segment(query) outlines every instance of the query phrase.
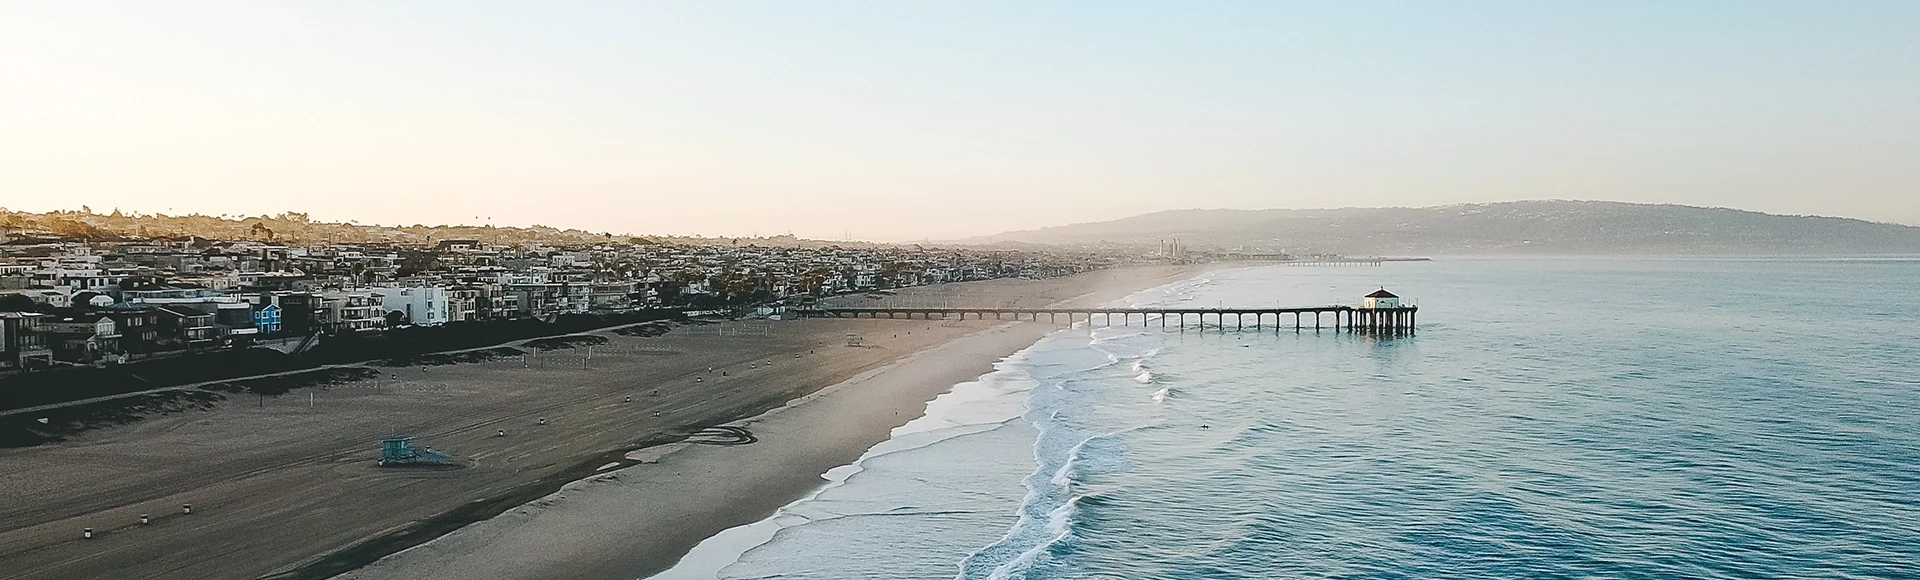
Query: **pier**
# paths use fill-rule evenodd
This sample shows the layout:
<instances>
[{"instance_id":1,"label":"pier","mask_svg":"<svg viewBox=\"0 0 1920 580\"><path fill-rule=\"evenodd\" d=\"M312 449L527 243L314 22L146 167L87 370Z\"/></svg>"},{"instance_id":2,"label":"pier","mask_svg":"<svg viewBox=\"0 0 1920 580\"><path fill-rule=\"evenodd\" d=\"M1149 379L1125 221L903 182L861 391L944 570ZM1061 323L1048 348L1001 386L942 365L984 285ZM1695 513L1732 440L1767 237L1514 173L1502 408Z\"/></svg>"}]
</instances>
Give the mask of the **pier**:
<instances>
[{"instance_id":1,"label":"pier","mask_svg":"<svg viewBox=\"0 0 1920 580\"><path fill-rule=\"evenodd\" d=\"M1223 257L1229 261L1244 261L1263 262L1269 265L1292 266L1380 266L1387 260L1380 258L1312 257L1301 257L1282 254L1262 254L1256 253L1244 254L1228 253Z\"/></svg>"},{"instance_id":2,"label":"pier","mask_svg":"<svg viewBox=\"0 0 1920 580\"><path fill-rule=\"evenodd\" d=\"M1297 330L1329 328L1357 332L1405 332L1414 330L1418 306L1362 307L1330 305L1324 306L1254 308L1015 308L993 307L813 307L788 310L787 314L805 318L866 318L948 320L986 319L1061 322L1072 323L1085 321L1090 324L1129 326L1137 319L1144 326L1152 326L1157 318L1158 326L1183 328L1190 324L1205 326L1210 320L1218 328L1284 328L1289 323Z\"/></svg>"}]
</instances>

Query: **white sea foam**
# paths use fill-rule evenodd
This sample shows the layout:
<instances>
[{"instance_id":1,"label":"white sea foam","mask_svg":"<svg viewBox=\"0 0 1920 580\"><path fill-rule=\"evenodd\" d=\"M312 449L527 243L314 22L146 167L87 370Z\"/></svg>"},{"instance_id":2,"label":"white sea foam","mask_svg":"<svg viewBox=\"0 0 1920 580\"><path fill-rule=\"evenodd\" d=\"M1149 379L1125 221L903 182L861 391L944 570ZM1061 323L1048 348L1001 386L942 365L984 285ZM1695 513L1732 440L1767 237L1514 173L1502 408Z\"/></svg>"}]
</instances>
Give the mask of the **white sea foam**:
<instances>
[{"instance_id":1,"label":"white sea foam","mask_svg":"<svg viewBox=\"0 0 1920 580\"><path fill-rule=\"evenodd\" d=\"M727 567L737 564L746 553L775 543L784 530L834 517L839 514L822 514L808 509L808 505L849 482L877 458L908 452L952 439L992 430L1019 416L1025 409L1025 395L1035 384L1027 372L1028 347L995 364L995 370L975 380L960 384L929 402L926 414L892 430L888 439L871 448L852 464L836 467L823 474L826 484L808 495L785 506L764 520L728 529L700 543L672 568L648 578L659 580L711 580L724 577Z\"/></svg>"},{"instance_id":2,"label":"white sea foam","mask_svg":"<svg viewBox=\"0 0 1920 580\"><path fill-rule=\"evenodd\" d=\"M1075 349L1059 348L1035 357L1107 362L1083 365L1068 372L1034 376L1042 384L1028 396L1029 418L1041 432L1033 447L1037 470L1026 479L1027 492L1018 511L1020 518L1000 540L977 551L963 562L960 578L1021 578L1048 549L1069 537L1077 498L1073 491L1076 480L1124 468L1124 440L1119 433L1089 432L1075 413L1113 393L1112 374L1104 369L1125 362L1134 380L1147 385L1156 379L1147 362L1166 348L1159 332L1137 328L1090 328L1085 342ZM1126 298L1123 303L1139 308L1178 301L1188 291L1209 282L1202 278L1142 292ZM1155 396L1164 399L1164 387Z\"/></svg>"}]
</instances>

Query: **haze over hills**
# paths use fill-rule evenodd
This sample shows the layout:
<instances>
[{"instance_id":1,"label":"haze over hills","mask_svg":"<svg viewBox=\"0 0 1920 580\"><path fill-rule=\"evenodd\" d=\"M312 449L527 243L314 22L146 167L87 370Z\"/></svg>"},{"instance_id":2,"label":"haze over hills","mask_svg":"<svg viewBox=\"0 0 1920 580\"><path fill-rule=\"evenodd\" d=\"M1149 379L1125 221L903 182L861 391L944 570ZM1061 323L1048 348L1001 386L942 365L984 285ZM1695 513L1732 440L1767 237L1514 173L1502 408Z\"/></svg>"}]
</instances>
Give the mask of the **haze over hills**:
<instances>
[{"instance_id":1,"label":"haze over hills","mask_svg":"<svg viewBox=\"0 0 1920 580\"><path fill-rule=\"evenodd\" d=\"M1287 253L1400 256L1502 254L1920 254L1920 227L1836 217L1776 215L1742 210L1663 204L1553 200L1451 205L1427 207L1243 210L1170 210L1103 222L1081 223L949 241L966 245L1063 245L1153 249L1163 240L1178 239L1187 247ZM608 241L693 244L724 243L811 247L890 245L867 242L807 240L786 236L747 238L686 238L602 233L538 226L527 228L479 226L380 226L312 221L297 213L254 217L178 216L64 211L43 214L0 210L0 240L41 236L94 241L192 235L212 239L250 239L284 243L369 242L427 243L462 238L488 243L596 244Z\"/></svg>"},{"instance_id":2,"label":"haze over hills","mask_svg":"<svg viewBox=\"0 0 1920 580\"><path fill-rule=\"evenodd\" d=\"M246 240L291 244L364 243L432 244L438 241L468 239L487 244L544 244L574 246L621 242L703 245L723 244L789 247L876 247L887 245L861 241L810 240L786 235L743 237L708 237L619 234L537 225L524 227L481 225L383 225L311 220L306 213L286 212L275 215L246 216L172 215L122 212L116 208L104 215L84 206L78 211L22 212L0 207L0 243L36 243L54 239L95 242L194 237L215 240Z\"/></svg>"},{"instance_id":3,"label":"haze over hills","mask_svg":"<svg viewBox=\"0 0 1920 580\"><path fill-rule=\"evenodd\" d=\"M965 243L1110 244L1156 244L1161 240L1177 238L1190 247L1244 248L1249 250L1362 255L1492 254L1874 254L1920 253L1920 227L1836 217L1779 215L1733 209L1612 202L1553 200L1451 205L1415 208L1354 208L1294 210L1171 210L1115 220L1010 232L960 241Z\"/></svg>"}]
</instances>

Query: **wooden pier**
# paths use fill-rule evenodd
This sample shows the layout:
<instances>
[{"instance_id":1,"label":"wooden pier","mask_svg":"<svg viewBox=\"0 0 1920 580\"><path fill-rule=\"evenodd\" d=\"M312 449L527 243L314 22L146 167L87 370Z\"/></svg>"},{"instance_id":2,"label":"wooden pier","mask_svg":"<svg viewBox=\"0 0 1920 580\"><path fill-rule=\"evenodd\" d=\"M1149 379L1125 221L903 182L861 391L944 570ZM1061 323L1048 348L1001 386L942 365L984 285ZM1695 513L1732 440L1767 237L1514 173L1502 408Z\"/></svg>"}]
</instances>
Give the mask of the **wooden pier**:
<instances>
[{"instance_id":1,"label":"wooden pier","mask_svg":"<svg viewBox=\"0 0 1920 580\"><path fill-rule=\"evenodd\" d=\"M1263 308L1032 308L962 307L817 307L788 310L787 314L807 318L869 318L947 320L985 319L1038 321L1043 317L1053 323L1086 321L1091 324L1130 326L1137 316L1143 326L1152 326L1157 317L1158 327L1187 327L1191 316L1192 323L1204 327L1210 319L1217 328L1284 328L1289 321L1296 330L1329 328L1359 332L1407 332L1415 328L1418 307L1363 308L1341 305Z\"/></svg>"},{"instance_id":2,"label":"wooden pier","mask_svg":"<svg viewBox=\"0 0 1920 580\"><path fill-rule=\"evenodd\" d=\"M1242 261L1261 262L1265 265L1292 266L1362 266L1377 267L1382 265L1385 260L1381 258L1309 257L1292 256L1281 254L1265 254L1255 253L1247 254L1229 253L1222 257L1228 261Z\"/></svg>"}]
</instances>

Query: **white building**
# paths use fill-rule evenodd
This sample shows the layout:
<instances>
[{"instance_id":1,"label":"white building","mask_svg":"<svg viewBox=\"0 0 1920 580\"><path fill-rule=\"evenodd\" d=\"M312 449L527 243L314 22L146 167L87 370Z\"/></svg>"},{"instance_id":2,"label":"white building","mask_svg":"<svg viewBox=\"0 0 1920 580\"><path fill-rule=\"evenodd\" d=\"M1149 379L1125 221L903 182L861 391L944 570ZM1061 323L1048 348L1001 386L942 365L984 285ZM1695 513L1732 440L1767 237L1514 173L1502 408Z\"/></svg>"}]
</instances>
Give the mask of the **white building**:
<instances>
[{"instance_id":1,"label":"white building","mask_svg":"<svg viewBox=\"0 0 1920 580\"><path fill-rule=\"evenodd\" d=\"M372 289L373 294L378 298L383 313L399 312L402 316L402 324L429 326L440 325L449 321L448 298L445 289L437 287L382 287Z\"/></svg>"},{"instance_id":2,"label":"white building","mask_svg":"<svg viewBox=\"0 0 1920 580\"><path fill-rule=\"evenodd\" d=\"M1383 288L1363 297L1362 309L1389 309L1400 308L1401 304L1398 296L1389 292Z\"/></svg>"}]
</instances>

